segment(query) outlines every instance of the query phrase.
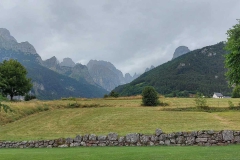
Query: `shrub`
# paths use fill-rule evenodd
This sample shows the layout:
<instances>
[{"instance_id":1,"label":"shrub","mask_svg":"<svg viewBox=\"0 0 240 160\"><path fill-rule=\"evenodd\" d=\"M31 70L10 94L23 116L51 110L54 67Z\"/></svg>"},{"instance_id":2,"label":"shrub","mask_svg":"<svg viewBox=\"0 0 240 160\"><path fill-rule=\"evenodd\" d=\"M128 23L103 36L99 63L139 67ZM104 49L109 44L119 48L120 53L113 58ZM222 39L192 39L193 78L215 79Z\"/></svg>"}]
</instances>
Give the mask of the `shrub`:
<instances>
[{"instance_id":1,"label":"shrub","mask_svg":"<svg viewBox=\"0 0 240 160\"><path fill-rule=\"evenodd\" d=\"M197 92L195 100L196 104L196 106L197 108L206 110L210 108L208 107L206 99L203 95L204 94L198 93Z\"/></svg>"},{"instance_id":2,"label":"shrub","mask_svg":"<svg viewBox=\"0 0 240 160\"><path fill-rule=\"evenodd\" d=\"M33 99L36 99L36 96L27 94L24 98L25 101L29 101Z\"/></svg>"},{"instance_id":3,"label":"shrub","mask_svg":"<svg viewBox=\"0 0 240 160\"><path fill-rule=\"evenodd\" d=\"M144 88L142 94L142 102L144 106L156 106L160 104L160 103L159 99L158 94L154 88L150 86L148 86Z\"/></svg>"},{"instance_id":4,"label":"shrub","mask_svg":"<svg viewBox=\"0 0 240 160\"><path fill-rule=\"evenodd\" d=\"M109 97L115 97L115 98L119 97L119 94L113 91L112 90L109 94Z\"/></svg>"},{"instance_id":5,"label":"shrub","mask_svg":"<svg viewBox=\"0 0 240 160\"><path fill-rule=\"evenodd\" d=\"M229 109L233 109L235 107L232 101L228 100L230 101L228 101Z\"/></svg>"}]
</instances>

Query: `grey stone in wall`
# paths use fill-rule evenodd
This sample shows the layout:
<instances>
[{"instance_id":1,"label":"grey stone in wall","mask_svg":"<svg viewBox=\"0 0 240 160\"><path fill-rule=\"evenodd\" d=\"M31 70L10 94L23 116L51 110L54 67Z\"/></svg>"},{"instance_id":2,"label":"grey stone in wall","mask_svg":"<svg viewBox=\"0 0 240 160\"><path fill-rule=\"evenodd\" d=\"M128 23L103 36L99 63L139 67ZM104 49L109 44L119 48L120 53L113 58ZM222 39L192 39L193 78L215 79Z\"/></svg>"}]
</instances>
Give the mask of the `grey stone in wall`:
<instances>
[{"instance_id":1,"label":"grey stone in wall","mask_svg":"<svg viewBox=\"0 0 240 160\"><path fill-rule=\"evenodd\" d=\"M104 136L100 135L99 137L98 135L98 140L101 141L106 141L107 137L108 136Z\"/></svg>"},{"instance_id":2,"label":"grey stone in wall","mask_svg":"<svg viewBox=\"0 0 240 160\"><path fill-rule=\"evenodd\" d=\"M147 135L136 133L131 133L126 135L118 138L118 133L109 133L106 137L105 135L97 136L93 134L83 136L77 135L74 139L70 138L63 138L52 140L27 141L12 142L10 141L0 141L0 148L41 148L45 147L46 148L59 147L64 148L64 147L93 146L144 146L149 145L147 146L162 145L176 145L180 146L189 145L212 146L217 145L226 145L231 144L240 143L240 131L232 131L228 130L217 132L210 130L206 130L190 132L180 132L165 134L158 128L153 135Z\"/></svg>"},{"instance_id":3,"label":"grey stone in wall","mask_svg":"<svg viewBox=\"0 0 240 160\"><path fill-rule=\"evenodd\" d=\"M108 136L108 140L112 141L116 141L118 138L118 134L116 133L109 133Z\"/></svg>"},{"instance_id":4,"label":"grey stone in wall","mask_svg":"<svg viewBox=\"0 0 240 160\"><path fill-rule=\"evenodd\" d=\"M230 141L234 139L233 133L234 132L229 130L225 130L222 132L223 140L226 141Z\"/></svg>"},{"instance_id":5,"label":"grey stone in wall","mask_svg":"<svg viewBox=\"0 0 240 160\"><path fill-rule=\"evenodd\" d=\"M96 141L97 140L97 136L94 134L90 134L89 136L89 140L92 141Z\"/></svg>"},{"instance_id":6,"label":"grey stone in wall","mask_svg":"<svg viewBox=\"0 0 240 160\"><path fill-rule=\"evenodd\" d=\"M161 129L156 129L155 134L157 135L155 136L159 136L163 133Z\"/></svg>"},{"instance_id":7,"label":"grey stone in wall","mask_svg":"<svg viewBox=\"0 0 240 160\"><path fill-rule=\"evenodd\" d=\"M131 134L127 134L126 137L126 142L133 143L137 143L139 140L139 134L135 133L129 133Z\"/></svg>"}]
</instances>

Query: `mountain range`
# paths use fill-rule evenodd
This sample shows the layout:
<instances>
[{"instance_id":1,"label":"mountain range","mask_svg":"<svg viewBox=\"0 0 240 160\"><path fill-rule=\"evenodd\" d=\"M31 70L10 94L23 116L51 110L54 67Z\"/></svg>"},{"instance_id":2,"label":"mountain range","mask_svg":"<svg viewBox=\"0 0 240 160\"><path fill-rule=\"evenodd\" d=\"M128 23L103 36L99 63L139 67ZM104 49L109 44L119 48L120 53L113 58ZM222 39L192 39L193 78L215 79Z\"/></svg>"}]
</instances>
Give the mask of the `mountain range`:
<instances>
[{"instance_id":1,"label":"mountain range","mask_svg":"<svg viewBox=\"0 0 240 160\"><path fill-rule=\"evenodd\" d=\"M175 56L172 60L165 63L143 74L132 82L128 84L122 85L114 89L114 91L119 93L122 96L127 96L140 94L145 86L152 86L156 89L158 93L168 96L189 96L189 94L195 94L198 92L200 92L207 96L212 96L214 92L220 92L225 95L231 95L231 88L228 87L228 83L225 77L226 70L224 67L224 55L228 53L224 49L224 42L217 43L218 44L191 51L188 51L188 48L184 47L185 49L180 56Z\"/></svg>"},{"instance_id":2,"label":"mountain range","mask_svg":"<svg viewBox=\"0 0 240 160\"><path fill-rule=\"evenodd\" d=\"M28 77L32 79L33 85L32 93L36 94L39 99L58 99L62 97L67 97L71 96L78 97L101 97L105 94L112 90L119 85L125 84L130 82L140 75L134 74L136 75L132 76L127 72L124 76L121 71L117 69L114 65L109 62L104 61L90 60L87 65L83 65L79 63L75 63L71 58L64 58L62 62L59 62L55 56L46 60L42 60L42 59L37 52L33 46L28 42L24 42L18 43L16 39L12 36L8 30L0 27L0 62L4 60L12 59L16 59L25 66L28 72Z\"/></svg>"}]
</instances>

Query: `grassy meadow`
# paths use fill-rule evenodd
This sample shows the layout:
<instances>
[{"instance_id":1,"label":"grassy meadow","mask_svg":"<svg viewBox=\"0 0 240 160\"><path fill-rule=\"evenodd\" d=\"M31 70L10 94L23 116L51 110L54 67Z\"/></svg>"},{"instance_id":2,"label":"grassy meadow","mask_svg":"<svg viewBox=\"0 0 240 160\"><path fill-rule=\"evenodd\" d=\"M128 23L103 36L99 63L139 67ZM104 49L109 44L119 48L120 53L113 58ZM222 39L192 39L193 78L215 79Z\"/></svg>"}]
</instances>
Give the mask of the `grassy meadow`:
<instances>
[{"instance_id":1,"label":"grassy meadow","mask_svg":"<svg viewBox=\"0 0 240 160\"><path fill-rule=\"evenodd\" d=\"M4 160L8 159L15 160L23 160L27 159L42 160L67 160L71 159L92 160L106 160L110 159L121 160L160 160L158 159L165 160L204 160L208 159L215 160L239 160L240 154L239 150L240 146L238 145L232 145L230 146L219 146L203 147L195 146L175 147L171 146L151 147L94 147L86 148L88 147L68 148L56 148L48 149L50 148L30 149L1 149L0 156L0 160Z\"/></svg>"},{"instance_id":2,"label":"grassy meadow","mask_svg":"<svg viewBox=\"0 0 240 160\"><path fill-rule=\"evenodd\" d=\"M78 134L88 134L92 133L100 135L108 134L110 132L116 132L120 135L124 135L128 133L136 133L153 134L156 128L160 128L165 132L189 131L200 130L206 130L210 129L217 130L229 129L236 130L240 130L239 122L240 124L240 111L209 112L191 111L166 111L165 108L181 108L194 107L195 103L194 98L167 98L161 97L160 101L168 104L168 106L148 107L141 106L141 96L131 97L100 99L69 99L50 101L37 101L37 100L26 102L2 102L8 105L15 111L6 113L2 111L0 113L0 140L28 140L53 139L63 137L74 137ZM228 108L228 101L231 100L234 105L238 105L240 99L218 99L208 98L207 101L210 107Z\"/></svg>"}]
</instances>

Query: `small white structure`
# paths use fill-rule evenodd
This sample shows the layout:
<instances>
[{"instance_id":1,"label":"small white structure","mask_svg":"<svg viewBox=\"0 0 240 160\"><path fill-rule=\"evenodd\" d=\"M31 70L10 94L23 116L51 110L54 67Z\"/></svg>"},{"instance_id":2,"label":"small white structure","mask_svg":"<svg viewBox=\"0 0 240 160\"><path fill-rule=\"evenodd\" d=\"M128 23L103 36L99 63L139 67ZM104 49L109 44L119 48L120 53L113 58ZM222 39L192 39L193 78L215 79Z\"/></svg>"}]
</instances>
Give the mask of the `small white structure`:
<instances>
[{"instance_id":1,"label":"small white structure","mask_svg":"<svg viewBox=\"0 0 240 160\"><path fill-rule=\"evenodd\" d=\"M224 98L224 96L220 93L214 92L213 97L214 98Z\"/></svg>"}]
</instances>

